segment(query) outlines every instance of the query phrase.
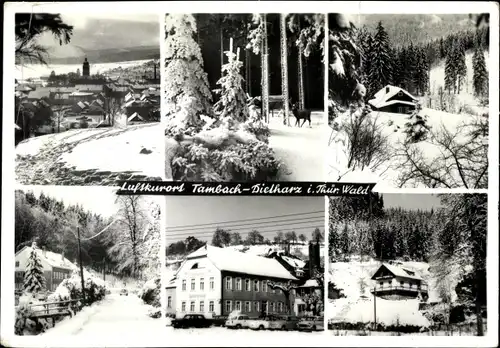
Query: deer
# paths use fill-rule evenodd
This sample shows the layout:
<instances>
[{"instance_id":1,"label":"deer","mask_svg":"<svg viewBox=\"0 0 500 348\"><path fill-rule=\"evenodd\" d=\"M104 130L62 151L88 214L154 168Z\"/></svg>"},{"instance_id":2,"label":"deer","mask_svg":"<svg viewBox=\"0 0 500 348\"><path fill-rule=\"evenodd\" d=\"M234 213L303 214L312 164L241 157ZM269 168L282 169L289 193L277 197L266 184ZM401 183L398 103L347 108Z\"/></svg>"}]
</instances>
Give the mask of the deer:
<instances>
[{"instance_id":1,"label":"deer","mask_svg":"<svg viewBox=\"0 0 500 348\"><path fill-rule=\"evenodd\" d=\"M309 127L311 127L311 111L306 109L301 110L299 109L299 105L298 103L292 104L290 101L290 106L292 113L296 119L296 121L295 126L299 125L299 128L303 126L304 125L307 120L309 124ZM303 120L303 122L300 126L300 120Z\"/></svg>"}]
</instances>

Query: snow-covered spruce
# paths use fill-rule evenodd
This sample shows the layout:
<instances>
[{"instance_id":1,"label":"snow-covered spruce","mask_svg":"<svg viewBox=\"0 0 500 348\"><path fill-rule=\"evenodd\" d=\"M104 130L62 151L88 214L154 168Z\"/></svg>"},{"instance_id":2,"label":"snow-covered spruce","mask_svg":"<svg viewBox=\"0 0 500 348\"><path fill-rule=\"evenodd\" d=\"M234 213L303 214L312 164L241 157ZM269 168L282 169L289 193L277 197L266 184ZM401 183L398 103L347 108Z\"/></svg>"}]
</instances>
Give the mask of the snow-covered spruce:
<instances>
[{"instance_id":1,"label":"snow-covered spruce","mask_svg":"<svg viewBox=\"0 0 500 348\"><path fill-rule=\"evenodd\" d=\"M46 286L46 281L45 277L43 273L43 267L40 258L38 254L36 243L33 243L32 248L28 262L26 267L26 271L24 275L24 281L23 288L25 292L35 294L44 290Z\"/></svg>"},{"instance_id":2,"label":"snow-covered spruce","mask_svg":"<svg viewBox=\"0 0 500 348\"><path fill-rule=\"evenodd\" d=\"M209 116L215 116L212 108L206 75L204 71L200 48L192 37L196 29L195 18L190 15L174 15L167 15L166 30L167 34L166 83L165 87L167 91L166 128L166 177L183 181L226 181L249 180L267 180L275 178L278 174L281 164L275 157L273 150L267 146L268 130L266 126L253 119L249 119L249 110L245 100L242 85L242 78L239 72L242 64L233 52L227 52L229 63L224 65L221 72L223 76L219 81L221 98L215 105L219 113L216 119Z\"/></svg>"}]
</instances>

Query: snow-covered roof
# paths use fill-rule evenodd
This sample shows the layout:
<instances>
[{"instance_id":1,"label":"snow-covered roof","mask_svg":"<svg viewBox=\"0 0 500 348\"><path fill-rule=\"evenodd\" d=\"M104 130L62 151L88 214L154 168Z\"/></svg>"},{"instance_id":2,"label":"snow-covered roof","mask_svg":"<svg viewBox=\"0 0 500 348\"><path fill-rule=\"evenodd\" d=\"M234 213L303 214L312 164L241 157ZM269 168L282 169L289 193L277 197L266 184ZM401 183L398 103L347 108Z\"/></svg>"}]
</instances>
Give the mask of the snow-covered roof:
<instances>
[{"instance_id":1,"label":"snow-covered roof","mask_svg":"<svg viewBox=\"0 0 500 348\"><path fill-rule=\"evenodd\" d=\"M60 268L71 270L76 268L77 266L70 261L61 254L45 250L38 249L38 253L39 257L46 261L50 266ZM26 250L29 254L32 250L32 246L26 246L19 251L15 254L17 255Z\"/></svg>"},{"instance_id":2,"label":"snow-covered roof","mask_svg":"<svg viewBox=\"0 0 500 348\"><path fill-rule=\"evenodd\" d=\"M94 94L91 92L87 92L75 91L70 94L72 96L91 96Z\"/></svg>"},{"instance_id":3,"label":"snow-covered roof","mask_svg":"<svg viewBox=\"0 0 500 348\"><path fill-rule=\"evenodd\" d=\"M403 93L410 97L412 100L417 101L417 99L408 92L402 88L390 85L387 85L375 94L373 99L369 100L369 104L377 108L379 108L387 105L391 105L388 100L399 93ZM395 101L391 104L398 103L404 103L400 101ZM409 103L410 106L415 104Z\"/></svg>"},{"instance_id":4,"label":"snow-covered roof","mask_svg":"<svg viewBox=\"0 0 500 348\"><path fill-rule=\"evenodd\" d=\"M132 121L137 118L138 119L142 121L144 121L144 118L136 112L135 112L130 116L128 117L128 121Z\"/></svg>"},{"instance_id":5,"label":"snow-covered roof","mask_svg":"<svg viewBox=\"0 0 500 348\"><path fill-rule=\"evenodd\" d=\"M305 261L287 256L281 256L282 259L293 267L298 268L304 268L306 263Z\"/></svg>"},{"instance_id":6,"label":"snow-covered roof","mask_svg":"<svg viewBox=\"0 0 500 348\"><path fill-rule=\"evenodd\" d=\"M86 104L80 101L76 104L82 109L86 108Z\"/></svg>"},{"instance_id":7,"label":"snow-covered roof","mask_svg":"<svg viewBox=\"0 0 500 348\"><path fill-rule=\"evenodd\" d=\"M299 287L302 288L314 288L319 287L317 280L313 279L308 279L304 284Z\"/></svg>"},{"instance_id":8,"label":"snow-covered roof","mask_svg":"<svg viewBox=\"0 0 500 348\"><path fill-rule=\"evenodd\" d=\"M383 267L387 268L392 274L398 277L408 278L411 279L422 280L422 278L416 274L416 272L411 270L386 263L383 263L377 270L374 274L374 275ZM374 279L373 276L372 279Z\"/></svg>"},{"instance_id":9,"label":"snow-covered roof","mask_svg":"<svg viewBox=\"0 0 500 348\"><path fill-rule=\"evenodd\" d=\"M21 128L16 124L14 124L15 128L15 130L21 130Z\"/></svg>"},{"instance_id":10,"label":"snow-covered roof","mask_svg":"<svg viewBox=\"0 0 500 348\"><path fill-rule=\"evenodd\" d=\"M203 246L186 257L190 259L201 257L207 257L220 271L227 271L252 275L257 275L282 279L293 280L298 280L293 276L275 259L240 252L226 248L220 248L212 246Z\"/></svg>"}]
</instances>

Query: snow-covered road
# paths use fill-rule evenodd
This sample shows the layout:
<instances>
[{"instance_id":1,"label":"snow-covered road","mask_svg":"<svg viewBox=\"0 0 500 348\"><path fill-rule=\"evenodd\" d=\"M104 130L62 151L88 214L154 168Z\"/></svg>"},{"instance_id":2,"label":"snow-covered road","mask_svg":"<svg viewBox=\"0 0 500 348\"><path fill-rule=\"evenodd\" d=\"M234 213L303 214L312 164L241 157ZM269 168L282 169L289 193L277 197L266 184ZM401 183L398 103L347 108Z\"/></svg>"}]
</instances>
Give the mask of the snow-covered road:
<instances>
[{"instance_id":1,"label":"snow-covered road","mask_svg":"<svg viewBox=\"0 0 500 348\"><path fill-rule=\"evenodd\" d=\"M104 300L89 307L85 308L74 316L56 324L56 326L40 336L45 339L71 335L76 339L82 339L96 337L108 337L119 338L121 342L124 338L131 338L141 336L155 336L162 333L165 329L164 322L162 319L153 319L147 315L149 306L145 305L142 300L132 293L127 296L121 296L117 294L112 294L107 296Z\"/></svg>"},{"instance_id":2,"label":"snow-covered road","mask_svg":"<svg viewBox=\"0 0 500 348\"><path fill-rule=\"evenodd\" d=\"M269 146L275 151L277 158L284 162L286 168L285 172L280 179L286 181L324 181L325 175L324 165L325 151L327 144L327 135L329 128L326 123L323 112L313 112L311 115L311 128L307 123L301 127L295 126L295 117L290 119L291 126L287 126L283 125L282 118L277 116L271 118L269 125L271 133L269 140Z\"/></svg>"}]
</instances>

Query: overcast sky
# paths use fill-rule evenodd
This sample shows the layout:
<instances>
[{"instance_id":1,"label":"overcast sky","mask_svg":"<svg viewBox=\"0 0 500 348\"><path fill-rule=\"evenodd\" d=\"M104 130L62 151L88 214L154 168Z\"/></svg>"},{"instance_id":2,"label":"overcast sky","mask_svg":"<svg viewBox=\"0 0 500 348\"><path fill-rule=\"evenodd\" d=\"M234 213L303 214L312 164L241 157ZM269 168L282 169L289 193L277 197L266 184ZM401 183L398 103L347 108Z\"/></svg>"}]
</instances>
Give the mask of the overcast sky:
<instances>
[{"instance_id":1,"label":"overcast sky","mask_svg":"<svg viewBox=\"0 0 500 348\"><path fill-rule=\"evenodd\" d=\"M243 197L229 196L209 197L192 196L178 197L171 196L166 198L166 208L167 244L183 239L190 235L194 236L199 239L209 241L217 226L240 233L244 239L248 232L255 229L262 233L266 238L273 239L279 229L284 232L294 230L298 235L304 233L309 239L316 226L324 232L324 211L325 201L323 197L261 197L253 196Z\"/></svg>"}]
</instances>

